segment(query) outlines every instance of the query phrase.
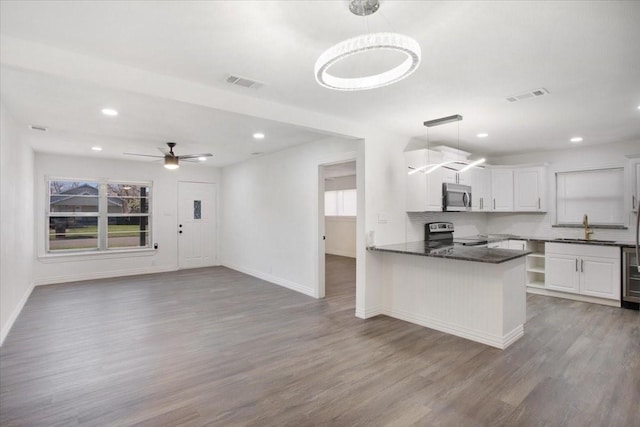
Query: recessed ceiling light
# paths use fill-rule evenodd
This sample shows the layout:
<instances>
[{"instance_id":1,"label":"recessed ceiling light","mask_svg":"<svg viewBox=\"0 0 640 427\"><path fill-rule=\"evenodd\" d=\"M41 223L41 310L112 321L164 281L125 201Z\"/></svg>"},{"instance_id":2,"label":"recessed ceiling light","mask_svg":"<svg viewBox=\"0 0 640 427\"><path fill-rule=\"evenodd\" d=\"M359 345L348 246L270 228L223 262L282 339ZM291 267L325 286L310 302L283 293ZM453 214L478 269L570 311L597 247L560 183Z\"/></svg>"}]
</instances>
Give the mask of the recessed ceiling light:
<instances>
[{"instance_id":1,"label":"recessed ceiling light","mask_svg":"<svg viewBox=\"0 0 640 427\"><path fill-rule=\"evenodd\" d=\"M202 157L198 157L198 160L203 162L207 160L207 158L203 156Z\"/></svg>"},{"instance_id":2,"label":"recessed ceiling light","mask_svg":"<svg viewBox=\"0 0 640 427\"><path fill-rule=\"evenodd\" d=\"M583 138L581 137L574 137L570 139L570 142L575 143L579 143L583 141Z\"/></svg>"},{"instance_id":3,"label":"recessed ceiling light","mask_svg":"<svg viewBox=\"0 0 640 427\"><path fill-rule=\"evenodd\" d=\"M479 138L484 138L488 137L488 133L478 133L477 136Z\"/></svg>"},{"instance_id":4,"label":"recessed ceiling light","mask_svg":"<svg viewBox=\"0 0 640 427\"><path fill-rule=\"evenodd\" d=\"M118 111L108 108L104 108L100 111L105 115L110 116L116 116L118 115Z\"/></svg>"},{"instance_id":5,"label":"recessed ceiling light","mask_svg":"<svg viewBox=\"0 0 640 427\"><path fill-rule=\"evenodd\" d=\"M640 106L639 104L637 108L640 110Z\"/></svg>"},{"instance_id":6,"label":"recessed ceiling light","mask_svg":"<svg viewBox=\"0 0 640 427\"><path fill-rule=\"evenodd\" d=\"M95 146L91 148L93 151L102 151L102 148L98 146Z\"/></svg>"},{"instance_id":7,"label":"recessed ceiling light","mask_svg":"<svg viewBox=\"0 0 640 427\"><path fill-rule=\"evenodd\" d=\"M254 139L264 139L265 137L266 136L262 133L254 133L253 136Z\"/></svg>"}]
</instances>

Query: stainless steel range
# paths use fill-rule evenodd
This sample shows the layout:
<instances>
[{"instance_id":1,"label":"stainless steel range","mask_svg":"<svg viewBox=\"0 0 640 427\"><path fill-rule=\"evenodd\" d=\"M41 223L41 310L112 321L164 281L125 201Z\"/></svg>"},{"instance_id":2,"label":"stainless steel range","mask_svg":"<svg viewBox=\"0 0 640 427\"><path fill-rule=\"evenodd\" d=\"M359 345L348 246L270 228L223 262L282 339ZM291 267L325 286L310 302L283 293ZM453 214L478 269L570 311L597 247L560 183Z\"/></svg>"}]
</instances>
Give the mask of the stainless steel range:
<instances>
[{"instance_id":1,"label":"stainless steel range","mask_svg":"<svg viewBox=\"0 0 640 427\"><path fill-rule=\"evenodd\" d=\"M453 239L454 225L450 222L434 222L425 224L425 245L430 248L439 249L437 248L452 247L453 245Z\"/></svg>"}]
</instances>

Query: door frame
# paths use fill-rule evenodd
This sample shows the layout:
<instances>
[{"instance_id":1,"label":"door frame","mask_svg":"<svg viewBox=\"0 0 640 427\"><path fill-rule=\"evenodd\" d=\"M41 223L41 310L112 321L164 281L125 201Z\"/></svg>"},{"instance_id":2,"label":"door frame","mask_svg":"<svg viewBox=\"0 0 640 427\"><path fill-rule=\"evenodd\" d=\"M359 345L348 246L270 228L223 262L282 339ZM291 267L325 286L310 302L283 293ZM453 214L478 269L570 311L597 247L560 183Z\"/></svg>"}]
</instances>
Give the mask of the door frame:
<instances>
[{"instance_id":1,"label":"door frame","mask_svg":"<svg viewBox=\"0 0 640 427\"><path fill-rule=\"evenodd\" d=\"M219 265L219 187L218 183L206 181L182 180L177 180L176 197L176 220L175 224L176 234L176 262L178 270L188 269L180 265L180 241L178 233L179 229L180 217L179 202L180 204L180 183L197 184L209 184L214 186L215 195L214 193L215 206L214 233L215 259L213 265L218 266Z\"/></svg>"},{"instance_id":2,"label":"door frame","mask_svg":"<svg viewBox=\"0 0 640 427\"><path fill-rule=\"evenodd\" d=\"M316 274L317 280L314 292L316 298L324 298L325 296L325 231L325 220L324 197L325 186L324 179L324 167L328 166L352 161L356 161L356 180L357 202L356 231L356 258L358 251L358 244L360 237L360 225L364 218L363 215L364 208L361 193L365 190L360 188L359 169L360 160L356 151L352 151L334 155L326 158L319 162L317 166L318 181L317 204L316 245Z\"/></svg>"}]
</instances>

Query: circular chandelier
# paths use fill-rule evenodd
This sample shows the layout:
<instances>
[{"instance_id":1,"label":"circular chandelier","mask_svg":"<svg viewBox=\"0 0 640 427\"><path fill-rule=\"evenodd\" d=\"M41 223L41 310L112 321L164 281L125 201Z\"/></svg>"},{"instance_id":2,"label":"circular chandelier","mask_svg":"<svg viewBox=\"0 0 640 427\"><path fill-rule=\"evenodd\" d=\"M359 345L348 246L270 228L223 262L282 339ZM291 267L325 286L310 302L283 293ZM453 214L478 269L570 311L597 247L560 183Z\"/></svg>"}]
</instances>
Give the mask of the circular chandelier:
<instances>
[{"instance_id":1,"label":"circular chandelier","mask_svg":"<svg viewBox=\"0 0 640 427\"><path fill-rule=\"evenodd\" d=\"M420 64L421 56L421 49L416 40L410 37L396 33L383 32L362 35L345 40L331 47L319 56L315 64L314 71L316 81L322 86L335 90L350 91L371 89L389 85L405 78L415 71ZM334 65L350 56L376 50L392 50L406 54L406 59L396 66L381 73L359 77L349 78L338 77L329 73L329 69ZM376 12L379 7L379 0L351 0L350 5L351 12L360 16L367 16Z\"/></svg>"},{"instance_id":2,"label":"circular chandelier","mask_svg":"<svg viewBox=\"0 0 640 427\"><path fill-rule=\"evenodd\" d=\"M415 71L420 63L421 57L420 45L413 39L405 35L394 33L374 33L359 36L343 41L331 47L318 58L315 65L315 76L318 83L327 88L346 91L372 89L388 85L403 79ZM343 78L332 75L327 71L330 67L350 56L368 51L382 49L398 51L404 53L407 57L404 61L395 67L381 73L367 76L351 78Z\"/></svg>"}]
</instances>

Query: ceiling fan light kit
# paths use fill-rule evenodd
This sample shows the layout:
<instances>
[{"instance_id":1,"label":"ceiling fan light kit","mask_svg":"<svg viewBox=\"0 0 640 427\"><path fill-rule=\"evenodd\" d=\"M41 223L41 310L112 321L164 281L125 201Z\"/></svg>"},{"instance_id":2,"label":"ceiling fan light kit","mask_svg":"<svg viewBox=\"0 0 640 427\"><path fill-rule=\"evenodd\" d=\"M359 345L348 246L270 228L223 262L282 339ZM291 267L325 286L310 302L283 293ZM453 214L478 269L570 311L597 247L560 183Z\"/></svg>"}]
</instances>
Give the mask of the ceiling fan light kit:
<instances>
[{"instance_id":1,"label":"ceiling fan light kit","mask_svg":"<svg viewBox=\"0 0 640 427\"><path fill-rule=\"evenodd\" d=\"M207 157L211 157L213 155L211 153L207 153L183 155L178 156L173 152L173 148L178 144L174 142L167 142L167 146L169 147L169 151L167 153L166 150L160 149L164 154L163 156L151 155L135 153L122 153L128 155L140 156L145 157L160 158L164 159L164 167L170 170L174 170L179 168L179 162L181 159L187 161L200 163L205 161Z\"/></svg>"},{"instance_id":2,"label":"ceiling fan light kit","mask_svg":"<svg viewBox=\"0 0 640 427\"><path fill-rule=\"evenodd\" d=\"M164 159L164 167L171 170L178 169L179 167L179 162L177 157L173 157L169 155L166 155Z\"/></svg>"},{"instance_id":3,"label":"ceiling fan light kit","mask_svg":"<svg viewBox=\"0 0 640 427\"><path fill-rule=\"evenodd\" d=\"M421 48L415 39L401 34L388 32L380 32L361 35L343 41L331 47L321 54L315 63L314 72L316 80L321 86L331 89L345 91L352 91L372 89L389 85L406 78L416 70L421 60ZM376 74L362 77L346 78L338 77L329 73L330 67L351 56L373 50L393 50L405 54L407 58L400 64L386 71ZM349 8L351 12L359 16L367 16L376 12L379 7L379 0L351 0Z\"/></svg>"}]
</instances>

